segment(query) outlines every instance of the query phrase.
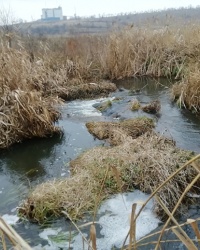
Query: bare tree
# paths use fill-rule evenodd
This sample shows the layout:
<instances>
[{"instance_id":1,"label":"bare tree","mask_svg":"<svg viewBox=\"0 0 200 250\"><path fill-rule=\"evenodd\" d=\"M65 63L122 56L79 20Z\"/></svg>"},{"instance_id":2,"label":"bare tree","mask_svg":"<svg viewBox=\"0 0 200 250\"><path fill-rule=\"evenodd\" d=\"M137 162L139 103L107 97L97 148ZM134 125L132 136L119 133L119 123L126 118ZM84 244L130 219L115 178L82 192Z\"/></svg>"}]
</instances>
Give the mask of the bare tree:
<instances>
[{"instance_id":1,"label":"bare tree","mask_svg":"<svg viewBox=\"0 0 200 250\"><path fill-rule=\"evenodd\" d=\"M13 39L19 31L21 28L21 22L17 19L15 18L13 13L10 7L8 9L2 8L0 10L0 29L2 36L6 39L8 46L9 47L11 48L12 47L12 43Z\"/></svg>"}]
</instances>

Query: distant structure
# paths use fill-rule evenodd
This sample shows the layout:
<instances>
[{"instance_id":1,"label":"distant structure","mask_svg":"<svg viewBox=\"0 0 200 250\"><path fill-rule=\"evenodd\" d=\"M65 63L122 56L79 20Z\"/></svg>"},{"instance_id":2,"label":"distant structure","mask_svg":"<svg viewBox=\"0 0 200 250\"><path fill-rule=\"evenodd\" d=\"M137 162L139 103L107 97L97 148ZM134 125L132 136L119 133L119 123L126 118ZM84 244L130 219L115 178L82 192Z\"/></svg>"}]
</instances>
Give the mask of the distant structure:
<instances>
[{"instance_id":1,"label":"distant structure","mask_svg":"<svg viewBox=\"0 0 200 250\"><path fill-rule=\"evenodd\" d=\"M50 21L63 20L63 16L62 7L59 6L58 8L43 8L42 11L41 20L44 21Z\"/></svg>"}]
</instances>

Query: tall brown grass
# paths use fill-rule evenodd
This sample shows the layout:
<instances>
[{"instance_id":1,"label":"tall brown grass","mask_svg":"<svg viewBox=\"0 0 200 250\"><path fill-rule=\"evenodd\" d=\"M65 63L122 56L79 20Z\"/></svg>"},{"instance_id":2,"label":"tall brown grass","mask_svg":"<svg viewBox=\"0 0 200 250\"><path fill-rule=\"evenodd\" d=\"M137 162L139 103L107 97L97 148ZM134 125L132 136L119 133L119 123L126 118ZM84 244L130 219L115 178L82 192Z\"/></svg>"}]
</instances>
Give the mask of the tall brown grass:
<instances>
[{"instance_id":1,"label":"tall brown grass","mask_svg":"<svg viewBox=\"0 0 200 250\"><path fill-rule=\"evenodd\" d=\"M42 43L38 49L37 54L33 55L26 47L25 41L17 37L18 44L10 48L3 36L0 38L1 42L0 47L0 107L0 148L5 148L15 143L27 138L38 137L44 137L59 131L59 128L55 127L54 124L60 116L59 111L55 105L63 103L60 98L68 100L79 98L87 98L99 95L106 95L111 91L116 89L115 85L107 81L103 81L94 83L89 82L90 77L86 76L90 66L79 64L68 59L60 61L58 57L56 61L55 53L50 51L46 42Z\"/></svg>"},{"instance_id":2,"label":"tall brown grass","mask_svg":"<svg viewBox=\"0 0 200 250\"><path fill-rule=\"evenodd\" d=\"M139 28L132 26L120 31L114 31L109 34L100 36L83 36L67 38L45 38L37 39L16 34L9 34L9 38L13 41L8 43L7 34L0 34L0 50L1 54L0 63L1 70L0 75L1 91L0 89L2 107L5 105L5 110L9 107L8 102L4 102L4 97L16 90L30 92L39 96L36 92L40 92L41 98L46 97L45 101L52 107L52 95L57 102L57 96L67 100L92 97L99 95L105 95L117 88L114 85L104 80L122 79L122 78L147 75L155 77L165 77L179 79L182 83L176 86L173 95L178 99L182 106L199 111L199 76L198 72L200 57L198 42L200 38L199 25L188 24L188 26L179 29L172 27L168 27L158 30ZM44 136L50 132L56 131L53 124L58 117L58 112L54 109L54 115L51 114L52 109L46 109L45 114L48 112L50 118L47 122L48 125L51 119L51 125L48 130L44 129ZM9 124L11 127L16 126L5 119L7 114L2 108L2 125ZM28 136L36 135L41 136L41 133L36 133L32 131ZM0 147L6 147L12 143L7 142ZM15 113L20 118L19 108ZM11 139L12 142L17 141L17 136L16 139ZM42 123L39 130L42 132ZM23 129L25 131L26 124Z\"/></svg>"}]
</instances>

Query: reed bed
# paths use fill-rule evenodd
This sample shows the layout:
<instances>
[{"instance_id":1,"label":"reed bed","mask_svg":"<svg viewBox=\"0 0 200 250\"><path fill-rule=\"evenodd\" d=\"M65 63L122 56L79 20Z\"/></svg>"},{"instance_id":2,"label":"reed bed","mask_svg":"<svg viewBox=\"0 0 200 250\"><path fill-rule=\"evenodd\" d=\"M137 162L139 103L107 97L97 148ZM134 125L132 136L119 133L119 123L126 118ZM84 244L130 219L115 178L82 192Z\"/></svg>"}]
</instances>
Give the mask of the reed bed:
<instances>
[{"instance_id":1,"label":"reed bed","mask_svg":"<svg viewBox=\"0 0 200 250\"><path fill-rule=\"evenodd\" d=\"M51 65L54 57L47 54L46 49L43 48L43 58L38 58L38 60L32 60L29 53L23 47L23 44L19 45L23 48L20 50L9 48L1 43L0 50L1 54L0 61L0 106L0 148L6 148L14 143L19 142L25 139L35 137L44 137L59 132L59 128L54 125L60 116L58 106L62 104L62 99L70 100L80 98L89 98L97 96L104 96L112 91L116 90L116 86L112 82L104 81L94 83L84 80L84 76L80 76L80 66L67 59L66 63L61 65Z\"/></svg>"},{"instance_id":2,"label":"reed bed","mask_svg":"<svg viewBox=\"0 0 200 250\"><path fill-rule=\"evenodd\" d=\"M188 73L188 77L186 77L180 81L181 82L175 84L172 88L172 99L177 102L178 106L181 108L185 108L190 110L194 112L200 112L200 79L199 77L200 73L198 68L195 69L195 70Z\"/></svg>"},{"instance_id":3,"label":"reed bed","mask_svg":"<svg viewBox=\"0 0 200 250\"><path fill-rule=\"evenodd\" d=\"M66 55L70 55L71 61L75 60L87 62L90 61L90 71L92 75L99 79L122 79L128 77L146 76L159 77L166 77L170 79L181 80L184 84L184 90L181 89L182 84L177 86L176 89L179 88L180 93L184 92L184 102L181 103L181 106L199 111L199 94L198 90L199 84L199 75L198 73L200 57L198 42L200 38L199 29L199 24L189 24L178 28L173 26L165 27L155 30L151 27L146 28L139 28L132 26L122 30L123 31L114 31L110 34L102 37L96 36L93 38L86 36L82 36L77 39L76 37L69 41L65 51ZM73 54L71 53L70 47L72 47ZM87 54L83 52L81 51L87 51Z\"/></svg>"},{"instance_id":4,"label":"reed bed","mask_svg":"<svg viewBox=\"0 0 200 250\"><path fill-rule=\"evenodd\" d=\"M58 131L54 126L54 122L59 116L54 104L59 98L67 100L71 100L79 98L92 98L96 96L106 96L109 92L117 90L115 85L106 80L121 79L127 77L131 77L148 75L155 77L165 77L179 79L181 83L174 86L173 91L174 98L178 98L179 106L199 111L199 63L200 55L198 47L198 42L200 38L199 29L199 25L188 25L187 27L176 29L172 27L163 28L158 30L148 29L142 29L132 26L120 31L114 31L110 34L99 36L83 36L59 39L57 38L43 38L40 40L33 39L29 37L14 34L9 38L13 41L7 41L6 34L0 34L0 50L1 54L0 61L0 95L2 104L1 111L2 128L1 132L2 140L1 148L6 147L25 138L30 138L33 136L45 136ZM35 99L28 94L30 100L35 100L39 106L43 106L44 102L46 108L38 112L40 108L30 102L31 108L25 112L30 115L32 109L30 123L26 118L23 126L23 109L21 105L10 106L6 96L14 96L17 90L21 97L23 91L28 93L35 94ZM32 125L32 132L26 130L27 124L31 124L34 114L37 114L35 120L39 129L35 129ZM9 137L12 133L8 133L13 126L16 126L15 133L23 127L24 137L22 132L18 135ZM11 115L14 115L18 121L14 124L12 117L8 119L8 107L12 110ZM39 124L39 120L37 120L40 115L42 121L46 116L47 122ZM21 98L20 102L24 107L28 107L21 100L27 101L27 98ZM15 125L21 123L21 127ZM7 129L5 124L9 124ZM3 137L3 135L6 129L6 133Z\"/></svg>"}]
</instances>

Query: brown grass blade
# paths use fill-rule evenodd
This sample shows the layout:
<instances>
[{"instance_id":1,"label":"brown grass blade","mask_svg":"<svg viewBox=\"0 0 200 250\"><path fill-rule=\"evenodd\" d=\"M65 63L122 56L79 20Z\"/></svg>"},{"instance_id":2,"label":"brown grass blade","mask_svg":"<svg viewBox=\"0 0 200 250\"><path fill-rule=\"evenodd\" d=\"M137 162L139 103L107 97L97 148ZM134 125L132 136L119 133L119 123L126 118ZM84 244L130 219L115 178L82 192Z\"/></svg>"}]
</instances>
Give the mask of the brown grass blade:
<instances>
[{"instance_id":1,"label":"brown grass blade","mask_svg":"<svg viewBox=\"0 0 200 250\"><path fill-rule=\"evenodd\" d=\"M5 238L4 234L2 230L0 230L0 236L3 249L3 250L7 250L5 239Z\"/></svg>"},{"instance_id":2,"label":"brown grass blade","mask_svg":"<svg viewBox=\"0 0 200 250\"><path fill-rule=\"evenodd\" d=\"M195 233L198 241L199 246L200 244L200 231L198 227L197 221L196 221L193 219L188 219L187 221L191 226Z\"/></svg>"},{"instance_id":3,"label":"brown grass blade","mask_svg":"<svg viewBox=\"0 0 200 250\"><path fill-rule=\"evenodd\" d=\"M92 249L97 250L96 241L96 229L94 224L92 224L90 228L90 241L92 245Z\"/></svg>"},{"instance_id":4,"label":"brown grass blade","mask_svg":"<svg viewBox=\"0 0 200 250\"><path fill-rule=\"evenodd\" d=\"M197 181L200 177L200 175L199 173L187 187L182 194L176 205L173 210L171 214L168 209L167 209L159 198L160 197L156 197L160 204L163 208L166 213L169 217L167 221L163 227L162 231L159 237L156 248L155 249L155 250L158 249L158 246L163 234L165 229L169 223L171 219L172 219L172 220L178 227L181 231L182 231L179 225L176 221L173 216L175 212L180 204L182 200L185 196L186 194ZM183 234L185 234L184 231Z\"/></svg>"},{"instance_id":5,"label":"brown grass blade","mask_svg":"<svg viewBox=\"0 0 200 250\"><path fill-rule=\"evenodd\" d=\"M22 249L31 250L31 247L18 235L14 229L1 218L0 219L0 228L5 235L6 235L9 240L13 245L15 247L17 247L17 249L21 249L22 247Z\"/></svg>"},{"instance_id":6,"label":"brown grass blade","mask_svg":"<svg viewBox=\"0 0 200 250\"><path fill-rule=\"evenodd\" d=\"M191 240L188 236L180 226L179 224L170 212L167 207L166 207L158 196L155 196L155 197L159 203L162 207L166 214L168 215L170 220L172 220L180 231L185 240L190 243L191 246L195 247L194 243ZM161 232L160 236L157 242L155 249L159 249L158 248L160 244L160 241L162 237L162 232ZM178 231L177 230L173 228L173 230L174 230ZM164 224L164 226L163 229L165 226Z\"/></svg>"},{"instance_id":7,"label":"brown grass blade","mask_svg":"<svg viewBox=\"0 0 200 250\"><path fill-rule=\"evenodd\" d=\"M196 246L194 244L189 237L185 238L182 234L175 229L172 229L172 230L181 241L187 248L189 250L198 250Z\"/></svg>"},{"instance_id":8,"label":"brown grass blade","mask_svg":"<svg viewBox=\"0 0 200 250\"><path fill-rule=\"evenodd\" d=\"M137 246L136 248L136 221L134 220L136 211L137 204L133 204L132 207L131 217L130 224L130 234L129 245L128 249L130 250L132 249L132 245L133 245L133 249L136 250Z\"/></svg>"},{"instance_id":9,"label":"brown grass blade","mask_svg":"<svg viewBox=\"0 0 200 250\"><path fill-rule=\"evenodd\" d=\"M146 239L150 238L159 234L162 232L162 230L159 231L152 234L150 234L138 240L137 243L138 245L141 246L149 244L149 243L140 244L140 245L139 244L140 242ZM166 228L164 231L165 232L167 232L173 229L177 229L179 227L175 226L171 226L173 227ZM188 220L187 222L181 224L178 226L184 227L182 226L188 225L189 225L189 224ZM160 241L161 243L164 242L174 242L170 240L168 241L164 240L166 241ZM153 242L150 243L152 244L157 244L157 241ZM195 221L198 222L196 221L200 221L200 218L197 218ZM177 241L181 241L179 240L174 240Z\"/></svg>"}]
</instances>

